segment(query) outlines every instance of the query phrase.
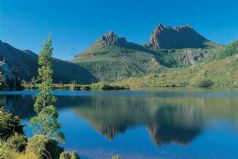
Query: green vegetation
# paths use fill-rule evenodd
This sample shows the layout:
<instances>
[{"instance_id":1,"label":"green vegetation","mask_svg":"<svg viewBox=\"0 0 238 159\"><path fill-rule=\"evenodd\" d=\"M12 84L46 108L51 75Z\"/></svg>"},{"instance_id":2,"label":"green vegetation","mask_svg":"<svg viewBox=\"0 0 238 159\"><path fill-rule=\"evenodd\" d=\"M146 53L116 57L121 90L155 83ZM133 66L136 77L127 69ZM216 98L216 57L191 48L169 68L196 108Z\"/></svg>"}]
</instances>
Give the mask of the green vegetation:
<instances>
[{"instance_id":1,"label":"green vegetation","mask_svg":"<svg viewBox=\"0 0 238 159\"><path fill-rule=\"evenodd\" d=\"M106 83L102 82L91 84L84 85L75 83L76 82L72 82L68 84L60 84L62 83L57 84L53 84L52 87L53 90L120 90L129 89L128 87L116 84L117 83ZM24 83L21 87L27 90L32 90L39 89L39 85L37 84L33 86L31 83Z\"/></svg>"},{"instance_id":2,"label":"green vegetation","mask_svg":"<svg viewBox=\"0 0 238 159\"><path fill-rule=\"evenodd\" d=\"M60 132L57 131L61 128L60 124L57 122L58 114L56 108L53 104L56 100L56 99L52 94L52 84L53 80L52 77L53 73L52 66L52 50L53 52L51 36L49 36L43 47L39 56L39 62L38 60L39 66L40 66L38 70L39 74L38 73L38 78L41 82L41 84L39 84L39 89L41 92L37 95L35 104L34 105L34 109L37 114L37 116L33 117L31 120L31 125L34 126L35 134L41 134L50 138L53 138L57 140L62 141L64 140L64 135Z\"/></svg>"},{"instance_id":3,"label":"green vegetation","mask_svg":"<svg viewBox=\"0 0 238 159\"><path fill-rule=\"evenodd\" d=\"M20 121L18 117L14 116L11 115L13 114L4 111L4 109L1 105L0 103L0 140L7 140L8 138L16 133L21 134L23 134L23 127L20 123Z\"/></svg>"},{"instance_id":4,"label":"green vegetation","mask_svg":"<svg viewBox=\"0 0 238 159\"><path fill-rule=\"evenodd\" d=\"M235 42L227 46L221 47L214 47L202 49L162 49L150 48L142 50L143 49L129 48L122 48L115 46L102 47L100 43L97 43L89 49L76 57L74 62L88 70L100 81L106 81L86 85L78 84L76 80L68 84L63 84L59 83L53 85L53 89L84 90L112 90L149 87L191 87L214 88L237 88L238 82L237 64L238 42ZM39 87L33 82L29 83L25 83L24 87L36 89Z\"/></svg>"},{"instance_id":5,"label":"green vegetation","mask_svg":"<svg viewBox=\"0 0 238 159\"><path fill-rule=\"evenodd\" d=\"M204 78L205 79L200 79L202 80L198 81L197 86L203 88L211 88L214 84L214 82L212 80Z\"/></svg>"},{"instance_id":6,"label":"green vegetation","mask_svg":"<svg viewBox=\"0 0 238 159\"><path fill-rule=\"evenodd\" d=\"M72 151L68 151L61 153L61 154L59 159L80 159L80 158L76 152Z\"/></svg>"},{"instance_id":7,"label":"green vegetation","mask_svg":"<svg viewBox=\"0 0 238 159\"><path fill-rule=\"evenodd\" d=\"M132 88L155 87L198 87L221 88L238 88L238 59L235 55L235 57L229 57L224 59L218 60L208 61L194 65L185 67L173 68L165 71L159 74L153 74L142 77L134 77L123 80L117 83L120 85L124 85Z\"/></svg>"},{"instance_id":8,"label":"green vegetation","mask_svg":"<svg viewBox=\"0 0 238 159\"><path fill-rule=\"evenodd\" d=\"M215 51L214 59L223 59L227 57L233 56L233 55L237 54L238 50L238 41L237 41L233 43L224 47L218 51L216 53Z\"/></svg>"},{"instance_id":9,"label":"green vegetation","mask_svg":"<svg viewBox=\"0 0 238 159\"><path fill-rule=\"evenodd\" d=\"M187 66L205 61L215 52L220 49L218 47L204 48L194 49L190 48L178 49L166 49L150 48L146 48L142 49L137 47L129 47L125 46L123 47L119 47L115 45L105 47L98 41L90 48L84 52L75 57L74 62L75 63L84 68L90 72L96 77L97 81L108 82L113 82L126 79L132 77L142 77L151 74L160 74L166 71L171 68Z\"/></svg>"},{"instance_id":10,"label":"green vegetation","mask_svg":"<svg viewBox=\"0 0 238 159\"><path fill-rule=\"evenodd\" d=\"M26 152L33 152L38 156L43 159L46 159L50 158L55 159L59 159L60 154L63 152L63 148L62 148L58 146L58 142L53 139L43 135L35 135L34 137L29 140Z\"/></svg>"},{"instance_id":11,"label":"green vegetation","mask_svg":"<svg viewBox=\"0 0 238 159\"><path fill-rule=\"evenodd\" d=\"M32 138L28 139L24 136L23 127L20 123L19 118L5 111L2 105L0 105L0 158L3 159L58 159L66 154L71 155L66 159L75 159L79 158L76 153L64 152L64 149L58 145L58 142L64 140L64 136L59 130L61 125L57 122L58 114L56 108L53 104L57 99L51 94L52 90L52 77L53 73L52 64L52 42L50 36L43 47L39 57L39 76L38 78L41 83L38 85L41 92L37 96L36 101L34 105L34 109L38 115L31 119L31 124L34 126L35 134Z\"/></svg>"},{"instance_id":12,"label":"green vegetation","mask_svg":"<svg viewBox=\"0 0 238 159\"><path fill-rule=\"evenodd\" d=\"M121 159L120 156L116 155L118 156L113 156L112 159Z\"/></svg>"},{"instance_id":13,"label":"green vegetation","mask_svg":"<svg viewBox=\"0 0 238 159\"><path fill-rule=\"evenodd\" d=\"M112 82L116 80L121 80L129 77L136 76L142 76L152 72L159 73L163 67L157 61L153 54L151 54L149 50L145 51L140 50L116 47L117 46L110 46L108 47L93 47L85 52L80 54L81 55L74 60L75 63L91 72L94 75L98 81L105 82Z\"/></svg>"},{"instance_id":14,"label":"green vegetation","mask_svg":"<svg viewBox=\"0 0 238 159\"><path fill-rule=\"evenodd\" d=\"M28 50L21 50L1 41L0 42L0 59L1 61L4 57L6 63L10 66L11 66L12 70L16 76L17 79L19 79L19 85L22 80L28 81L27 82L31 81L32 78L37 76L38 66L38 55ZM71 62L61 60L54 58L53 59L53 69L54 73L53 75L53 79L55 83L69 83L69 82L77 79L78 83L85 84L89 84L93 81L95 81L95 79L91 73L90 73L86 70Z\"/></svg>"},{"instance_id":15,"label":"green vegetation","mask_svg":"<svg viewBox=\"0 0 238 159\"><path fill-rule=\"evenodd\" d=\"M8 140L6 142L6 146L10 148L10 149L15 151L16 152L23 152L25 149L27 145L27 139L23 134L19 134L15 133L15 134L8 138Z\"/></svg>"}]
</instances>

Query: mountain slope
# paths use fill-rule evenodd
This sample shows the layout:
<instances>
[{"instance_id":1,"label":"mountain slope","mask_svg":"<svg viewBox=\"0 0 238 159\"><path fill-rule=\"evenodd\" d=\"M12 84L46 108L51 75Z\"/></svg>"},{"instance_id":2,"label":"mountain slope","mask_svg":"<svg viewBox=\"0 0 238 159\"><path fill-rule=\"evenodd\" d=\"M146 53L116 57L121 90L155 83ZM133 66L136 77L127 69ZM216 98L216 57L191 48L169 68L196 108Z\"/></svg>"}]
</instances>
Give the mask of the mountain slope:
<instances>
[{"instance_id":1,"label":"mountain slope","mask_svg":"<svg viewBox=\"0 0 238 159\"><path fill-rule=\"evenodd\" d=\"M75 56L74 62L86 69L90 71L98 80L103 81L111 81L118 80L134 76L142 76L148 74L152 72L157 73L164 67L158 63L157 56L152 54L150 50L140 45L128 42L125 38L119 38L116 34L112 32L108 32L108 33L102 36L94 45L84 52L80 53L79 55Z\"/></svg>"},{"instance_id":2,"label":"mountain slope","mask_svg":"<svg viewBox=\"0 0 238 159\"><path fill-rule=\"evenodd\" d=\"M174 68L167 69L159 74L153 74L149 75L139 78L135 77L126 79L120 82L121 85L127 85L131 87L190 87L203 87L226 88L238 88L238 49L237 41L216 51L209 55L213 55L207 60L197 64L190 66Z\"/></svg>"},{"instance_id":3,"label":"mountain slope","mask_svg":"<svg viewBox=\"0 0 238 159\"><path fill-rule=\"evenodd\" d=\"M130 77L144 76L153 73L159 73L166 68L170 68L191 65L207 60L210 56L210 53L216 51L219 47L219 46L197 33L192 27L186 26L172 28L168 26L159 25L153 32L148 44L144 46L129 42L124 38L118 37L115 33L110 31L97 40L89 49L75 56L73 61L89 71L100 81L114 81L124 79Z\"/></svg>"},{"instance_id":4,"label":"mountain slope","mask_svg":"<svg viewBox=\"0 0 238 159\"><path fill-rule=\"evenodd\" d=\"M214 59L223 59L230 56L236 55L238 52L238 41L236 41L232 43L226 46L225 46L216 52L212 53L214 54Z\"/></svg>"},{"instance_id":5,"label":"mountain slope","mask_svg":"<svg viewBox=\"0 0 238 159\"><path fill-rule=\"evenodd\" d=\"M13 72L19 80L24 80L29 81L32 77L36 77L37 75L38 66L37 62L38 60L38 56L34 53L28 50L25 51L17 49L8 44L1 41L0 42L0 60L3 61L3 60L9 65ZM72 63L56 59L53 59L53 61L54 77L53 75L54 82L60 82L67 83L74 80L80 83L91 83L91 82L96 79L86 70Z\"/></svg>"}]
</instances>

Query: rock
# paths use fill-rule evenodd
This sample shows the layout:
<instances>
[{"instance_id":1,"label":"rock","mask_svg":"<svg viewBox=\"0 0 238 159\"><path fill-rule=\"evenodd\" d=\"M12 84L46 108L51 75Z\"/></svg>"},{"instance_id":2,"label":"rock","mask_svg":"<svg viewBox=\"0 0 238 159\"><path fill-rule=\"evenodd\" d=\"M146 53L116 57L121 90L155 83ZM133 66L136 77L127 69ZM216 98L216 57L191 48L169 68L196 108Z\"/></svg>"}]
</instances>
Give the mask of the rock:
<instances>
[{"instance_id":1,"label":"rock","mask_svg":"<svg viewBox=\"0 0 238 159\"><path fill-rule=\"evenodd\" d=\"M123 38L119 38L113 31L110 31L104 35L100 38L100 42L102 43L104 47L115 45L121 47L125 46L128 43L126 39L122 37Z\"/></svg>"},{"instance_id":2,"label":"rock","mask_svg":"<svg viewBox=\"0 0 238 159\"><path fill-rule=\"evenodd\" d=\"M114 46L119 48L128 49L136 50L146 52L151 52L148 48L144 47L144 45L137 44L132 42L129 42L125 39L127 38L117 36L113 31L109 31L98 39L92 46L82 53L78 54L74 57L74 61L75 59L76 61L85 57L87 58L94 57L94 54L88 55L85 54L96 52L97 54L101 48L105 48L107 47Z\"/></svg>"},{"instance_id":3,"label":"rock","mask_svg":"<svg viewBox=\"0 0 238 159\"><path fill-rule=\"evenodd\" d=\"M16 79L15 75L14 74L8 64L3 61L0 61L0 66L1 70L3 70L5 78L8 80L10 80L13 81L11 80L15 81Z\"/></svg>"},{"instance_id":4,"label":"rock","mask_svg":"<svg viewBox=\"0 0 238 159\"><path fill-rule=\"evenodd\" d=\"M7 63L4 62L6 61L0 61L0 68L2 71L4 76L4 80L0 82L2 82L1 90L2 89L7 90L12 89L16 89L17 83L17 79L15 75L12 70Z\"/></svg>"},{"instance_id":5,"label":"rock","mask_svg":"<svg viewBox=\"0 0 238 159\"><path fill-rule=\"evenodd\" d=\"M182 52L177 54L175 58L175 59L179 65L192 65L202 61L208 58L207 55L208 57L208 51L204 49L184 49Z\"/></svg>"},{"instance_id":6,"label":"rock","mask_svg":"<svg viewBox=\"0 0 238 159\"><path fill-rule=\"evenodd\" d=\"M173 28L169 26L164 26L161 24L159 25L158 25L152 33L149 41L147 45L149 47L162 48L166 49L170 49L189 48L202 48L206 47L206 42L210 42L207 39L198 33L190 26L182 26Z\"/></svg>"}]
</instances>

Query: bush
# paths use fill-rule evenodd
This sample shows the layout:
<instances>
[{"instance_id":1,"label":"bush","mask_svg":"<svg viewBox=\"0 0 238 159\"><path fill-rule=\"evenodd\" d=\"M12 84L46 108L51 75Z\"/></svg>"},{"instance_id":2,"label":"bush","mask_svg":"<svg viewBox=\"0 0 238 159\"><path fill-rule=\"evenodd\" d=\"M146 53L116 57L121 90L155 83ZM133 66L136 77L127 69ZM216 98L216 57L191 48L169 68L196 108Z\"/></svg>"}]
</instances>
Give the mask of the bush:
<instances>
[{"instance_id":1,"label":"bush","mask_svg":"<svg viewBox=\"0 0 238 159\"><path fill-rule=\"evenodd\" d=\"M17 159L39 159L39 158L36 154L32 152L27 152L29 153L23 153L18 155Z\"/></svg>"},{"instance_id":2,"label":"bush","mask_svg":"<svg viewBox=\"0 0 238 159\"><path fill-rule=\"evenodd\" d=\"M198 82L198 87L205 88L211 88L214 84L214 82L212 80L208 79L204 79Z\"/></svg>"},{"instance_id":3,"label":"bush","mask_svg":"<svg viewBox=\"0 0 238 159\"><path fill-rule=\"evenodd\" d=\"M31 152L35 153L40 159L49 159L47 158L54 159L59 159L60 154L63 152L63 147L62 149L59 145L58 147L58 142L53 139L51 139L43 135L35 135L34 137L29 140L26 152L28 153Z\"/></svg>"},{"instance_id":4,"label":"bush","mask_svg":"<svg viewBox=\"0 0 238 159\"><path fill-rule=\"evenodd\" d=\"M12 150L8 147L2 144L0 146L0 159L15 159L17 157L17 153L16 152Z\"/></svg>"},{"instance_id":5,"label":"bush","mask_svg":"<svg viewBox=\"0 0 238 159\"><path fill-rule=\"evenodd\" d=\"M121 159L120 156L116 155L118 156L113 156L112 159Z\"/></svg>"},{"instance_id":6,"label":"bush","mask_svg":"<svg viewBox=\"0 0 238 159\"><path fill-rule=\"evenodd\" d=\"M18 117L16 116L14 116L10 113L4 111L2 107L0 107L0 140L7 140L8 138L16 133L21 134L23 134L23 125L20 124L20 121Z\"/></svg>"},{"instance_id":7,"label":"bush","mask_svg":"<svg viewBox=\"0 0 238 159\"><path fill-rule=\"evenodd\" d=\"M9 138L6 143L6 146L13 150L17 152L23 152L25 149L27 145L27 139L24 135L20 134L14 134L13 136L9 137Z\"/></svg>"},{"instance_id":8,"label":"bush","mask_svg":"<svg viewBox=\"0 0 238 159\"><path fill-rule=\"evenodd\" d=\"M80 159L80 158L76 152L72 151L73 152L67 151L69 152L64 152L60 154L60 158L58 159Z\"/></svg>"}]
</instances>

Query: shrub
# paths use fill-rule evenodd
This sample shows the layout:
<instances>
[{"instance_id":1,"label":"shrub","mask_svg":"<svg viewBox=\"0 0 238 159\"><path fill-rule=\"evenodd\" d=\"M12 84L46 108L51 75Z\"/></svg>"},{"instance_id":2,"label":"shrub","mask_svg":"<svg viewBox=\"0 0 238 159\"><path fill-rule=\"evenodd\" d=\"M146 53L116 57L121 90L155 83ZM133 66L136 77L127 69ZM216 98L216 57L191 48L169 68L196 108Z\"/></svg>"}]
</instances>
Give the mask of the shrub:
<instances>
[{"instance_id":1,"label":"shrub","mask_svg":"<svg viewBox=\"0 0 238 159\"><path fill-rule=\"evenodd\" d=\"M22 153L18 155L17 159L39 159L39 158L36 154L32 152L27 152L29 153Z\"/></svg>"},{"instance_id":2,"label":"shrub","mask_svg":"<svg viewBox=\"0 0 238 159\"><path fill-rule=\"evenodd\" d=\"M16 159L18 154L10 148L4 145L0 145L0 159Z\"/></svg>"},{"instance_id":3,"label":"shrub","mask_svg":"<svg viewBox=\"0 0 238 159\"><path fill-rule=\"evenodd\" d=\"M13 116L11 113L5 112L3 108L1 106L0 108L0 140L4 140L8 139L8 138L16 133L21 134L23 134L23 125L20 124L20 121L18 117L17 116Z\"/></svg>"},{"instance_id":4,"label":"shrub","mask_svg":"<svg viewBox=\"0 0 238 159\"><path fill-rule=\"evenodd\" d=\"M29 140L26 152L28 153L31 152L35 153L40 159L49 159L47 158L54 159L59 159L60 154L63 152L63 147L62 149L59 145L58 147L58 142L53 139L51 139L43 135L35 135L34 137Z\"/></svg>"},{"instance_id":5,"label":"shrub","mask_svg":"<svg viewBox=\"0 0 238 159\"><path fill-rule=\"evenodd\" d=\"M72 151L70 152L69 150L68 152L64 152L60 154L60 158L58 159L80 159L80 158L76 152Z\"/></svg>"},{"instance_id":6,"label":"shrub","mask_svg":"<svg viewBox=\"0 0 238 159\"><path fill-rule=\"evenodd\" d=\"M6 146L17 152L21 152L24 151L27 145L27 139L24 135L20 134L14 134L13 136L9 137L6 143Z\"/></svg>"},{"instance_id":7,"label":"shrub","mask_svg":"<svg viewBox=\"0 0 238 159\"><path fill-rule=\"evenodd\" d=\"M205 88L211 88L214 84L214 82L212 80L208 79L202 79L202 80L198 82L198 87Z\"/></svg>"},{"instance_id":8,"label":"shrub","mask_svg":"<svg viewBox=\"0 0 238 159\"><path fill-rule=\"evenodd\" d=\"M113 156L112 159L121 159L120 156L116 155L117 156Z\"/></svg>"}]
</instances>

